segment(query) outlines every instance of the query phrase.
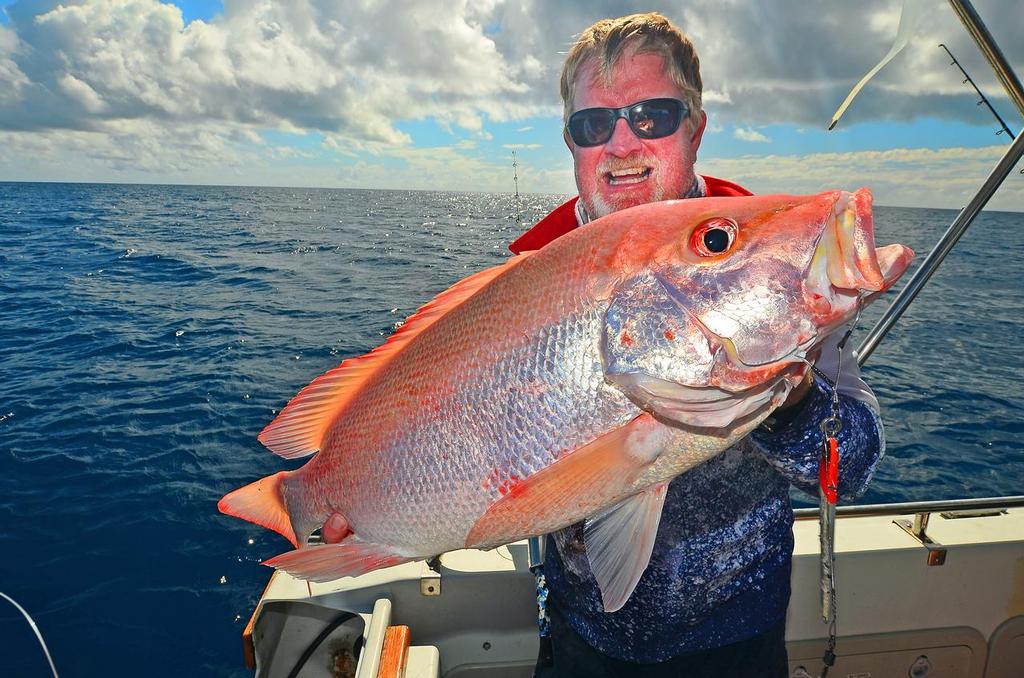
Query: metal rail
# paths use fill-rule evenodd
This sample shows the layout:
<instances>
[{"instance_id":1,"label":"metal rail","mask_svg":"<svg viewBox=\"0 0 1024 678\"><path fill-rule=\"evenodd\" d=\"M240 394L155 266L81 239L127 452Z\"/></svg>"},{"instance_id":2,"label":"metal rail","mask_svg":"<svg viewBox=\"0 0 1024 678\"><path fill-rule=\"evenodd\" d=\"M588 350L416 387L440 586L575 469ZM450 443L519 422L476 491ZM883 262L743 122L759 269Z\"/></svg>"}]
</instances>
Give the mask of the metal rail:
<instances>
[{"instance_id":1,"label":"metal rail","mask_svg":"<svg viewBox=\"0 0 1024 678\"><path fill-rule=\"evenodd\" d=\"M1006 177L1024 154L1024 133L1017 137L992 171L979 191L957 217L906 285L862 343L857 351L858 364L862 366L883 338L918 294Z\"/></svg>"},{"instance_id":2,"label":"metal rail","mask_svg":"<svg viewBox=\"0 0 1024 678\"><path fill-rule=\"evenodd\" d=\"M1024 133L1017 137L992 171L978 192L960 213L905 287L893 302L857 350L858 364L862 366L883 338L917 295L1006 177L1024 154ZM951 5L991 65L1019 111L1024 115L1024 88L971 4L966 0L950 0Z\"/></svg>"},{"instance_id":3,"label":"metal rail","mask_svg":"<svg viewBox=\"0 0 1024 678\"><path fill-rule=\"evenodd\" d=\"M882 504L839 506L836 510L838 516L859 516L902 515L948 511L955 511L1008 508L1024 506L1024 495L1014 495L1014 496L971 499L962 499ZM818 519L819 508L799 508L793 510L797 520Z\"/></svg>"}]
</instances>

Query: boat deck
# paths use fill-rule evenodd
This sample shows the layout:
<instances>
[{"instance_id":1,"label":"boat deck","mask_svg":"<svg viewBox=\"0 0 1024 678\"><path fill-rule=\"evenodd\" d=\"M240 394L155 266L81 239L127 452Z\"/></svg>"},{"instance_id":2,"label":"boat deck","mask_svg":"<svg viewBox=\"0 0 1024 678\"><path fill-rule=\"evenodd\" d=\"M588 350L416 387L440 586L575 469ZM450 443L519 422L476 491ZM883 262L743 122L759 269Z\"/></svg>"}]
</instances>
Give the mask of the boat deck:
<instances>
[{"instance_id":1,"label":"boat deck","mask_svg":"<svg viewBox=\"0 0 1024 678\"><path fill-rule=\"evenodd\" d=\"M836 529L836 578L838 590L838 659L832 675L964 678L1020 678L1024 669L1024 508L1011 508L930 515L924 544L897 522L913 525L913 510L885 515L839 516ZM411 648L400 660L406 677L497 678L529 677L538 649L533 576L529 570L527 541L488 551L457 551L442 555L439 574L422 561L321 584L302 582L280 572L274 573L247 629L250 658L260 677L287 676L313 640L343 609L359 616L331 632L307 660L300 676L386 675L373 664L387 649L373 638L388 627L408 626ZM827 631L820 614L817 520L798 519L794 526L793 594L786 621L791 676L819 675ZM358 675L343 667L356 637L364 638Z\"/></svg>"}]
</instances>

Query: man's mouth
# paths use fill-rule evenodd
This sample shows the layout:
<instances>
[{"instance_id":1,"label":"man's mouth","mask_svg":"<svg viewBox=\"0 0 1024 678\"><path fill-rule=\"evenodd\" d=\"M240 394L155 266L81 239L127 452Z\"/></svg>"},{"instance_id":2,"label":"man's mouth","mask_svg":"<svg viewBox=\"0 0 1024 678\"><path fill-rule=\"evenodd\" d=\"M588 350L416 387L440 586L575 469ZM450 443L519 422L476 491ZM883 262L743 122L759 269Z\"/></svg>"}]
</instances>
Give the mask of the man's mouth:
<instances>
[{"instance_id":1,"label":"man's mouth","mask_svg":"<svg viewBox=\"0 0 1024 678\"><path fill-rule=\"evenodd\" d=\"M632 167L613 171L605 173L605 178L607 183L612 186L617 186L635 184L645 181L651 174L651 167Z\"/></svg>"}]
</instances>

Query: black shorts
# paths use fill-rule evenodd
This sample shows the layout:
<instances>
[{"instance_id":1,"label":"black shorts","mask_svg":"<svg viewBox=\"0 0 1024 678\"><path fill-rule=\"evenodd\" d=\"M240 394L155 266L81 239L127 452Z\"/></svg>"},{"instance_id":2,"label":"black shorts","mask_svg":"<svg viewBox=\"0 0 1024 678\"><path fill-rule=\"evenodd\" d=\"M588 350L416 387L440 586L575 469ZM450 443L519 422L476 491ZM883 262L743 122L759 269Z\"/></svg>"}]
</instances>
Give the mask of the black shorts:
<instances>
[{"instance_id":1,"label":"black shorts","mask_svg":"<svg viewBox=\"0 0 1024 678\"><path fill-rule=\"evenodd\" d=\"M610 657L593 648L574 631L557 609L548 602L551 621L550 658L543 651L533 674L536 678L788 678L788 668L785 641L785 618L762 634L723 647L684 653L661 663L645 664L629 662Z\"/></svg>"}]
</instances>

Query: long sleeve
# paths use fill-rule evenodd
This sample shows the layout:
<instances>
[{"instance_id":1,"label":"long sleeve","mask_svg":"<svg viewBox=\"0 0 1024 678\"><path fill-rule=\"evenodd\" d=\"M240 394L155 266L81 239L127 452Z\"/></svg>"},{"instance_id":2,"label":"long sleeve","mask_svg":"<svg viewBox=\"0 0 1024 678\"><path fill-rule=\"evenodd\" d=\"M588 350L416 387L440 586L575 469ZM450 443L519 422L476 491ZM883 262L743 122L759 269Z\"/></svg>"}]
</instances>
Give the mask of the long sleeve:
<instances>
[{"instance_id":1,"label":"long sleeve","mask_svg":"<svg viewBox=\"0 0 1024 678\"><path fill-rule=\"evenodd\" d=\"M860 377L859 368L850 345L844 349L841 373L838 380L839 412L842 428L837 437L840 455L839 501L844 502L855 500L866 490L877 464L884 454L884 434L875 397ZM815 497L818 492L818 471L823 435L819 424L831 414L831 387L817 377L812 388L792 419L772 430L760 427L751 434L752 440L770 464L792 483ZM838 365L838 337L834 336L824 344L817 366L824 374L835 375Z\"/></svg>"},{"instance_id":2,"label":"long sleeve","mask_svg":"<svg viewBox=\"0 0 1024 678\"><path fill-rule=\"evenodd\" d=\"M581 523L560 531L551 537L545 563L548 590L568 623L588 644L608 655L625 661L660 662L684 652L723 646L761 632L785 616L790 593L793 514L788 496L793 483L816 497L822 434L818 424L831 414L831 389L825 381L818 381L800 404L777 419L772 432L762 427L723 452L670 481L649 565L623 609L606 614L589 562ZM852 354L844 355L840 390L840 495L845 502L864 492L883 449L881 425L870 390L862 383ZM817 365L827 374L835 375L838 353L834 341L825 346Z\"/></svg>"}]
</instances>

